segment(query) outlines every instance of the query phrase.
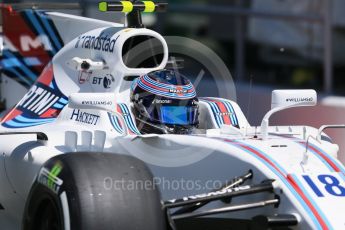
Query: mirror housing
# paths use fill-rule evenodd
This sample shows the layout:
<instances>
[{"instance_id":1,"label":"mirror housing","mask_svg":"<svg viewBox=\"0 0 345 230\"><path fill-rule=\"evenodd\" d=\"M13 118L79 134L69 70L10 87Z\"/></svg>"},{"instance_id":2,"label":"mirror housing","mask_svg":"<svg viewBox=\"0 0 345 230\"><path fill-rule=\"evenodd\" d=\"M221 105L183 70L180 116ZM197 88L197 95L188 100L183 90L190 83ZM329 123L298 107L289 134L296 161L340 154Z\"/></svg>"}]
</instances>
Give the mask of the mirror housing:
<instances>
[{"instance_id":1,"label":"mirror housing","mask_svg":"<svg viewBox=\"0 0 345 230\"><path fill-rule=\"evenodd\" d=\"M279 111L290 108L304 106L315 106L317 102L317 94L315 90L311 90L276 90L272 91L271 110L267 112L263 119L261 123L261 131L262 137L265 141L268 135L268 131L269 119L271 115Z\"/></svg>"},{"instance_id":2,"label":"mirror housing","mask_svg":"<svg viewBox=\"0 0 345 230\"><path fill-rule=\"evenodd\" d=\"M288 107L307 106L312 106L316 105L317 101L317 94L315 90L273 90L272 93L271 105L271 109L273 109L281 107Z\"/></svg>"}]
</instances>

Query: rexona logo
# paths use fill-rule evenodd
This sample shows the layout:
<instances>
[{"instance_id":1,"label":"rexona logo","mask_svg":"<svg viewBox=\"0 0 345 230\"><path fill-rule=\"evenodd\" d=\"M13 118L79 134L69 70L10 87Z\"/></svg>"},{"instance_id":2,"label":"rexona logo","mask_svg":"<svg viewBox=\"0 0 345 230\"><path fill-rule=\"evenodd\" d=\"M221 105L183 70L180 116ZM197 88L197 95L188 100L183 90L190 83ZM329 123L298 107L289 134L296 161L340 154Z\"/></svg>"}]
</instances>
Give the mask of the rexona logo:
<instances>
[{"instance_id":1,"label":"rexona logo","mask_svg":"<svg viewBox=\"0 0 345 230\"><path fill-rule=\"evenodd\" d=\"M287 97L286 102L297 102L295 103L300 102L312 102L314 99L311 97L308 97L304 98L288 98Z\"/></svg>"},{"instance_id":2,"label":"rexona logo","mask_svg":"<svg viewBox=\"0 0 345 230\"><path fill-rule=\"evenodd\" d=\"M23 109L33 113L37 115L40 115L47 111L50 107L54 105L61 97L60 96L55 94L55 92L51 91L53 90L42 84L37 83L36 85L33 85L26 95L25 95L19 103L18 105L23 111Z\"/></svg>"},{"instance_id":3,"label":"rexona logo","mask_svg":"<svg viewBox=\"0 0 345 230\"><path fill-rule=\"evenodd\" d=\"M75 121L88 124L97 125L98 121L100 117L101 116L93 114L85 112L84 112L78 109L74 109L70 118L71 120L75 120Z\"/></svg>"},{"instance_id":4,"label":"rexona logo","mask_svg":"<svg viewBox=\"0 0 345 230\"><path fill-rule=\"evenodd\" d=\"M110 38L112 37L108 35L104 35L103 31L101 34L97 36L93 36L89 35L79 36L75 45L75 48L80 48L89 49L98 50L106 52L112 52L114 51L115 43L119 36L117 38L113 39Z\"/></svg>"}]
</instances>

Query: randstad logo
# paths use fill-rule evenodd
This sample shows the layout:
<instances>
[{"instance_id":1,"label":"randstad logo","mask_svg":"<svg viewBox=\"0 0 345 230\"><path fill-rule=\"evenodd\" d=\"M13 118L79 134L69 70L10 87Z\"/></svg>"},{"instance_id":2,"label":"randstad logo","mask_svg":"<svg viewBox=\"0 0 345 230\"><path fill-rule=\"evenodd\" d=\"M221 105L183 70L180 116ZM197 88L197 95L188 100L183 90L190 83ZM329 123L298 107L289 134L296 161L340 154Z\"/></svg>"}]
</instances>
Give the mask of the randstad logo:
<instances>
[{"instance_id":1,"label":"randstad logo","mask_svg":"<svg viewBox=\"0 0 345 230\"><path fill-rule=\"evenodd\" d=\"M115 43L119 36L115 39L111 39L111 36L107 35L104 35L103 31L100 35L96 36L89 35L79 36L75 45L75 48L80 48L89 49L98 50L106 52L112 52L114 51Z\"/></svg>"}]
</instances>

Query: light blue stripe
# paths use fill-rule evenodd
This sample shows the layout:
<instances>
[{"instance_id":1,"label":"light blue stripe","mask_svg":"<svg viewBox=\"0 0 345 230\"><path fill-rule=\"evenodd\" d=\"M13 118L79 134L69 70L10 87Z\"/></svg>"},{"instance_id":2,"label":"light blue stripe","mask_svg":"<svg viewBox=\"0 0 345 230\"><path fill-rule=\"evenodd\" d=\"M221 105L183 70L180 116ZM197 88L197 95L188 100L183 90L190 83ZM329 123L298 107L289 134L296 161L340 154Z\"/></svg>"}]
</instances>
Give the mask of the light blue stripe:
<instances>
[{"instance_id":1,"label":"light blue stripe","mask_svg":"<svg viewBox=\"0 0 345 230\"><path fill-rule=\"evenodd\" d=\"M61 98L60 97L59 102L63 104L67 104L68 102L69 101L63 98Z\"/></svg>"},{"instance_id":2,"label":"light blue stripe","mask_svg":"<svg viewBox=\"0 0 345 230\"><path fill-rule=\"evenodd\" d=\"M59 103L56 103L52 106L59 109L60 109L64 107L66 105L63 105Z\"/></svg>"}]
</instances>

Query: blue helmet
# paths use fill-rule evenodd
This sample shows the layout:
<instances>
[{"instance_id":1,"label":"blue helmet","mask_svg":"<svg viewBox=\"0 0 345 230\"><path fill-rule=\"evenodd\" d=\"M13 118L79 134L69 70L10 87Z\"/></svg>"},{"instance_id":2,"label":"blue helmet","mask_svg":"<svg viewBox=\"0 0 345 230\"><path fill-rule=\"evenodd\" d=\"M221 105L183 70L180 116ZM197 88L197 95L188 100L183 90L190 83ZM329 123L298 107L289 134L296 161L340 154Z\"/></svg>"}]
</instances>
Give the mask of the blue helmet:
<instances>
[{"instance_id":1,"label":"blue helmet","mask_svg":"<svg viewBox=\"0 0 345 230\"><path fill-rule=\"evenodd\" d=\"M145 133L174 133L179 134L190 133L192 129L198 125L198 101L195 89L191 82L185 77L171 70L160 70L158 71L151 72L138 78L133 81L131 89L131 100L134 106L134 110L137 121L138 128Z\"/></svg>"}]
</instances>

